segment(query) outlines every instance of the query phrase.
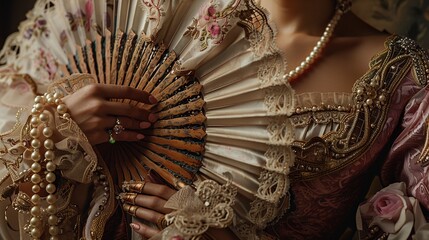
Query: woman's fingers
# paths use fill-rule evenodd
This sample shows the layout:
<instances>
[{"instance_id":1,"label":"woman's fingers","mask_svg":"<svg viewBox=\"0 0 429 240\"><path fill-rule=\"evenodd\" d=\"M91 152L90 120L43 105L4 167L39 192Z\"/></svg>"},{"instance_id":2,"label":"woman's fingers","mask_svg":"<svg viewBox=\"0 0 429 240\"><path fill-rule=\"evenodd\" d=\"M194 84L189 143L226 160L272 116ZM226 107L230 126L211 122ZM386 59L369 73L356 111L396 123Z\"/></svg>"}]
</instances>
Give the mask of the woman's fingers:
<instances>
[{"instance_id":1,"label":"woman's fingers","mask_svg":"<svg viewBox=\"0 0 429 240\"><path fill-rule=\"evenodd\" d=\"M154 228L152 228L144 224L138 222L134 222L130 224L131 228L137 233L146 238L150 238L154 236L159 233L159 230Z\"/></svg>"},{"instance_id":2,"label":"woman's fingers","mask_svg":"<svg viewBox=\"0 0 429 240\"><path fill-rule=\"evenodd\" d=\"M157 223L158 219L160 219L164 217L164 214L162 214L151 209L149 209L135 205L125 204L123 204L123 208L125 212L140 219L143 219L150 222Z\"/></svg>"},{"instance_id":3,"label":"woman's fingers","mask_svg":"<svg viewBox=\"0 0 429 240\"><path fill-rule=\"evenodd\" d=\"M150 195L158 196L166 200L170 199L171 196L175 193L176 193L176 190L170 188L165 185L148 182L147 182L145 187L144 189L144 193Z\"/></svg>"},{"instance_id":4,"label":"woman's fingers","mask_svg":"<svg viewBox=\"0 0 429 240\"><path fill-rule=\"evenodd\" d=\"M138 206L154 210L155 211L165 214L170 213L172 210L164 207L166 200L160 198L155 196L139 194L137 193L121 193L120 197L124 203Z\"/></svg>"},{"instance_id":5,"label":"woman's fingers","mask_svg":"<svg viewBox=\"0 0 429 240\"><path fill-rule=\"evenodd\" d=\"M101 97L105 99L127 99L134 100L140 102L149 104L153 104L157 103L156 98L149 93L144 91L140 90L127 86L114 85L100 84L92 84L94 85L89 85L87 90L89 94L93 94Z\"/></svg>"},{"instance_id":6,"label":"woman's fingers","mask_svg":"<svg viewBox=\"0 0 429 240\"><path fill-rule=\"evenodd\" d=\"M156 122L157 118L156 114L152 113L149 111L126 103L116 102L105 101L103 105L98 111L107 115L121 116L125 116L142 121Z\"/></svg>"}]
</instances>

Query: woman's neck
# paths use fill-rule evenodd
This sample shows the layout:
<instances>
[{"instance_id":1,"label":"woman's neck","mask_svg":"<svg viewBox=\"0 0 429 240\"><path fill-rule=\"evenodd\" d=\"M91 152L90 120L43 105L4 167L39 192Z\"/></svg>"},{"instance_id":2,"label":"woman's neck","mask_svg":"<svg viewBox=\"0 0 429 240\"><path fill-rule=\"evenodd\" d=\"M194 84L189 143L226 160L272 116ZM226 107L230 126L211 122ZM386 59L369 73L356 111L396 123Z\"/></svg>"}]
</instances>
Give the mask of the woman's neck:
<instances>
[{"instance_id":1,"label":"woman's neck","mask_svg":"<svg viewBox=\"0 0 429 240\"><path fill-rule=\"evenodd\" d=\"M301 33L313 36L320 36L323 32L334 14L335 8L335 0L270 0L272 1L262 0L261 5L269 11L271 17L278 29L278 31L284 34L288 34Z\"/></svg>"}]
</instances>

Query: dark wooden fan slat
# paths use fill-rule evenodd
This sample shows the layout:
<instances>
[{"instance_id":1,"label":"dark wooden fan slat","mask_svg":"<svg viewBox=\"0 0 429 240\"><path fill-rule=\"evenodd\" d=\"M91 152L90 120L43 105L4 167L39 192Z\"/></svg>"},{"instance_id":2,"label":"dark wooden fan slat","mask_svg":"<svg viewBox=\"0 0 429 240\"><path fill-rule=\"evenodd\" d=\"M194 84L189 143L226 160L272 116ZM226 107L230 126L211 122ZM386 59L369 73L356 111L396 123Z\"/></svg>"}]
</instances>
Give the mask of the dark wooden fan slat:
<instances>
[{"instance_id":1,"label":"dark wooden fan slat","mask_svg":"<svg viewBox=\"0 0 429 240\"><path fill-rule=\"evenodd\" d=\"M186 99L197 95L201 93L202 87L200 84L193 84L192 86L183 91L176 93L178 94L173 95L169 98L164 101L159 103L156 107L156 111L160 111L170 106L174 106L178 104L180 102Z\"/></svg>"},{"instance_id":2,"label":"dark wooden fan slat","mask_svg":"<svg viewBox=\"0 0 429 240\"><path fill-rule=\"evenodd\" d=\"M202 139L206 136L205 130L202 128L195 129L191 128L171 129L167 129L163 128L165 129L154 129L149 132L151 133L144 131L141 132L144 134L149 135L151 134L155 136L166 137L188 138L193 138L201 140Z\"/></svg>"},{"instance_id":3,"label":"dark wooden fan slat","mask_svg":"<svg viewBox=\"0 0 429 240\"><path fill-rule=\"evenodd\" d=\"M78 46L77 49L78 61L78 65L80 69L80 72L83 73L88 73L88 71L85 60L87 59L84 56L84 49L80 46Z\"/></svg>"},{"instance_id":4,"label":"dark wooden fan slat","mask_svg":"<svg viewBox=\"0 0 429 240\"><path fill-rule=\"evenodd\" d=\"M98 70L98 82L103 83L101 84L106 84L104 73L104 66L102 50L102 37L99 35L96 36L95 53L93 54L95 54Z\"/></svg>"},{"instance_id":5,"label":"dark wooden fan slat","mask_svg":"<svg viewBox=\"0 0 429 240\"><path fill-rule=\"evenodd\" d=\"M124 171L126 170L130 173L131 177L130 179L124 179L127 180L138 180L142 179L142 175L147 172L144 169L143 172L139 172L139 167L141 167L139 163L136 159L136 154L138 154L135 149L131 148L131 146L127 146L127 144L121 143L120 142L121 146L122 154L122 158L117 160L123 162L123 168L125 167Z\"/></svg>"},{"instance_id":6,"label":"dark wooden fan slat","mask_svg":"<svg viewBox=\"0 0 429 240\"><path fill-rule=\"evenodd\" d=\"M140 152L142 157L141 159L144 164L150 165L150 163L146 162L149 160L158 164L174 172L182 177L187 179L189 180L193 179L194 176L182 167L161 156L157 154L156 149L150 148L145 148L148 146L145 144L135 148Z\"/></svg>"},{"instance_id":7,"label":"dark wooden fan slat","mask_svg":"<svg viewBox=\"0 0 429 240\"><path fill-rule=\"evenodd\" d=\"M148 67L150 63L150 59L152 58L153 50L154 46L155 46L153 42L148 42L150 43L145 44L145 48L143 52L142 60L140 63L135 75L134 76L132 81L134 84L135 82L134 87L138 89L143 89L146 83L147 82L142 81L143 75Z\"/></svg>"},{"instance_id":8,"label":"dark wooden fan slat","mask_svg":"<svg viewBox=\"0 0 429 240\"><path fill-rule=\"evenodd\" d=\"M130 32L127 37L121 60L121 63L118 75L118 78L117 85L124 85L125 77L127 71L129 71L128 66L129 68L129 62L130 54L132 54L133 46L133 42L136 36L134 32Z\"/></svg>"},{"instance_id":9,"label":"dark wooden fan slat","mask_svg":"<svg viewBox=\"0 0 429 240\"><path fill-rule=\"evenodd\" d=\"M175 186L177 189L181 180L180 180L176 177L173 174L173 173L167 170L156 164L150 159L148 158L144 155L141 156L141 161L151 169L152 169L159 174L161 178L162 178L168 183L172 186Z\"/></svg>"},{"instance_id":10,"label":"dark wooden fan slat","mask_svg":"<svg viewBox=\"0 0 429 240\"><path fill-rule=\"evenodd\" d=\"M104 54L105 56L105 70L106 82L107 84L111 84L111 57L112 59L111 52L111 32L107 30L106 29L105 42Z\"/></svg>"},{"instance_id":11,"label":"dark wooden fan slat","mask_svg":"<svg viewBox=\"0 0 429 240\"><path fill-rule=\"evenodd\" d=\"M120 31L119 30L116 34L114 45L112 58L111 61L111 69L110 82L111 84L115 84L117 83L118 65L118 60L120 57L120 56L122 49L120 49L124 46L121 46L122 41L124 33Z\"/></svg>"},{"instance_id":12,"label":"dark wooden fan slat","mask_svg":"<svg viewBox=\"0 0 429 240\"><path fill-rule=\"evenodd\" d=\"M162 146L147 142L145 146L149 149L153 150L152 151L166 156L170 159L172 159L178 162L180 162L189 166L195 167L197 168L201 166L201 161L194 158L186 154L176 151L172 149L168 149Z\"/></svg>"},{"instance_id":13,"label":"dark wooden fan slat","mask_svg":"<svg viewBox=\"0 0 429 240\"><path fill-rule=\"evenodd\" d=\"M95 75L93 76L97 76L96 65L95 57L93 54L92 46L92 42L89 40L86 41L86 46L84 47L86 58L87 56L87 61L86 61L89 69L89 73Z\"/></svg>"},{"instance_id":14,"label":"dark wooden fan slat","mask_svg":"<svg viewBox=\"0 0 429 240\"><path fill-rule=\"evenodd\" d=\"M157 96L161 101L165 100L167 97L171 95L181 87L184 86L189 83L190 79L190 77L186 76L181 76L181 77L175 80L173 79L175 78L171 79L175 81L173 81L170 82L170 79L168 79L169 81L160 86L159 86L155 89L153 94ZM171 76L174 77L176 76L174 75Z\"/></svg>"},{"instance_id":15,"label":"dark wooden fan slat","mask_svg":"<svg viewBox=\"0 0 429 240\"><path fill-rule=\"evenodd\" d=\"M134 87L131 81L135 71L137 71L137 66L139 58L140 57L142 53L141 54L144 45L147 40L147 37L142 33L138 40L132 56L131 58L130 65L133 69L130 69L127 73L125 78L124 85L128 86L132 86Z\"/></svg>"},{"instance_id":16,"label":"dark wooden fan slat","mask_svg":"<svg viewBox=\"0 0 429 240\"><path fill-rule=\"evenodd\" d=\"M163 76L165 76L167 70L172 64L176 59L177 55L173 52L171 52L159 66L155 73L146 86L144 90L148 92L152 92L157 84Z\"/></svg>"},{"instance_id":17,"label":"dark wooden fan slat","mask_svg":"<svg viewBox=\"0 0 429 240\"><path fill-rule=\"evenodd\" d=\"M144 89L145 91L151 92L147 90L146 90L146 86L147 86L152 74L154 73L157 66L160 61L166 50L166 47L162 44L158 46L158 48L154 47L152 57L148 59L149 63L148 67L147 67L141 80L140 81L138 89Z\"/></svg>"},{"instance_id":18,"label":"dark wooden fan slat","mask_svg":"<svg viewBox=\"0 0 429 240\"><path fill-rule=\"evenodd\" d=\"M164 98L165 94L163 94L164 89L172 83L177 81L178 80L174 81L177 77L174 73L170 71L159 84L155 87L151 93L153 94L151 95L157 96L160 100Z\"/></svg>"},{"instance_id":19,"label":"dark wooden fan slat","mask_svg":"<svg viewBox=\"0 0 429 240\"><path fill-rule=\"evenodd\" d=\"M154 143L159 145L170 146L176 149L179 149L188 151L200 154L204 151L204 144L201 142L192 142L188 140L176 139L170 139L161 137L153 136L145 136L145 141Z\"/></svg>"},{"instance_id":20,"label":"dark wooden fan slat","mask_svg":"<svg viewBox=\"0 0 429 240\"><path fill-rule=\"evenodd\" d=\"M174 107L157 113L159 118L159 119L163 119L169 116L174 116L182 114L193 111L202 110L205 103L203 99L200 98L195 101L187 102L189 103L179 105Z\"/></svg>"},{"instance_id":21,"label":"dark wooden fan slat","mask_svg":"<svg viewBox=\"0 0 429 240\"><path fill-rule=\"evenodd\" d=\"M70 74L76 73L80 72L76 64L75 58L74 55L69 54L67 57L68 59L68 64L69 62L68 67L70 72L71 70Z\"/></svg>"},{"instance_id":22,"label":"dark wooden fan slat","mask_svg":"<svg viewBox=\"0 0 429 240\"><path fill-rule=\"evenodd\" d=\"M178 127L192 125L202 125L206 119L206 118L203 113L199 113L199 114L182 117L173 118L164 120L159 120L155 123L153 124L154 128L159 128L174 127Z\"/></svg>"}]
</instances>

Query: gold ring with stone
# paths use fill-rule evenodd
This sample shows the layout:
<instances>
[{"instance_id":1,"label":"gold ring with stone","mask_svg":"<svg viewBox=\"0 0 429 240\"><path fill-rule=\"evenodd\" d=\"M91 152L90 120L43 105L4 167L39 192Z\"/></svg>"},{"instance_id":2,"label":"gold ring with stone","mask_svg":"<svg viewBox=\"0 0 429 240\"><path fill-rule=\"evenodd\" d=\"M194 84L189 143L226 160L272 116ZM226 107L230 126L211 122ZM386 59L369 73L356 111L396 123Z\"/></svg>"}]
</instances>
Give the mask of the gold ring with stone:
<instances>
[{"instance_id":1,"label":"gold ring with stone","mask_svg":"<svg viewBox=\"0 0 429 240\"><path fill-rule=\"evenodd\" d=\"M117 135L121 133L121 132L125 130L125 129L121 123L119 119L120 118L116 118L116 122L114 123L116 123L112 129L115 134Z\"/></svg>"}]
</instances>

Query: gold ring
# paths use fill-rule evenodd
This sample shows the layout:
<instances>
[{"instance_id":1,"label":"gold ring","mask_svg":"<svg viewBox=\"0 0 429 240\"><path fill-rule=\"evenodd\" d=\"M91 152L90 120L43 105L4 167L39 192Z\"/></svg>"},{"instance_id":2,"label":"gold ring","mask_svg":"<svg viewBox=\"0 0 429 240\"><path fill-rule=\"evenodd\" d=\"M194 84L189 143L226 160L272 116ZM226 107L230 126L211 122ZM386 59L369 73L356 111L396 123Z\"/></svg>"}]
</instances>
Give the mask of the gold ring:
<instances>
[{"instance_id":1,"label":"gold ring","mask_svg":"<svg viewBox=\"0 0 429 240\"><path fill-rule=\"evenodd\" d=\"M119 119L120 118L116 118L116 123L113 128L114 129L112 129L115 134L117 135L121 133L121 132L125 130L125 129L121 123Z\"/></svg>"},{"instance_id":2,"label":"gold ring","mask_svg":"<svg viewBox=\"0 0 429 240\"><path fill-rule=\"evenodd\" d=\"M134 205L124 204L124 210L131 215L135 217L136 217L136 213L139 207L138 207Z\"/></svg>"},{"instance_id":3,"label":"gold ring","mask_svg":"<svg viewBox=\"0 0 429 240\"><path fill-rule=\"evenodd\" d=\"M145 181L134 181L130 182L124 182L122 187L124 191L128 191L136 193L143 193L144 188L146 183Z\"/></svg>"},{"instance_id":4,"label":"gold ring","mask_svg":"<svg viewBox=\"0 0 429 240\"><path fill-rule=\"evenodd\" d=\"M139 195L136 193L120 193L119 196L120 200L124 203L124 202L133 204L134 206L136 203L136 197Z\"/></svg>"},{"instance_id":5,"label":"gold ring","mask_svg":"<svg viewBox=\"0 0 429 240\"><path fill-rule=\"evenodd\" d=\"M166 218L165 220L165 215L163 215L157 219L156 224L159 230L162 230L166 228L169 224L168 225Z\"/></svg>"}]
</instances>

